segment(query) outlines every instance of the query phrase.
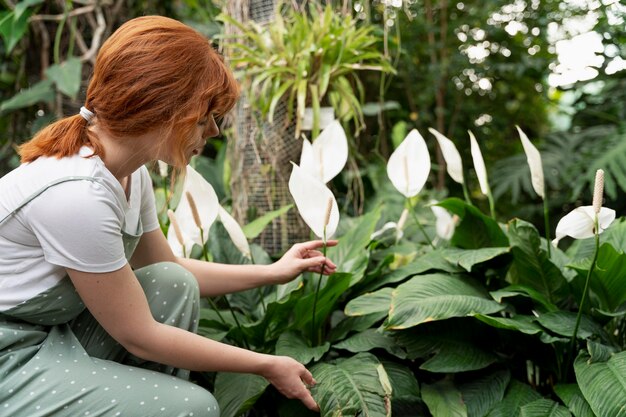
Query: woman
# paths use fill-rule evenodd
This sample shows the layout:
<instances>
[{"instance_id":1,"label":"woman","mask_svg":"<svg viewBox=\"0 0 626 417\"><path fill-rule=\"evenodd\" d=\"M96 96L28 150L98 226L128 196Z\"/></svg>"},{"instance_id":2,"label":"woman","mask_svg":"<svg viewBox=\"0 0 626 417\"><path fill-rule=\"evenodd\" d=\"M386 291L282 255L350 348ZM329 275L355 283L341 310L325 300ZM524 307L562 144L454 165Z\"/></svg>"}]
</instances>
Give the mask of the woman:
<instances>
[{"instance_id":1,"label":"woman","mask_svg":"<svg viewBox=\"0 0 626 417\"><path fill-rule=\"evenodd\" d=\"M219 416L219 407L210 393L186 381L188 370L242 372L262 375L287 397L300 399L312 411L318 408L306 386L316 383L305 367L291 358L260 354L224 344L196 335L200 296L214 296L270 284L286 283L304 271L334 272L335 265L319 253L320 241L297 244L273 265L225 265L175 258L158 226L150 178L144 164L158 159L182 169L192 156L200 153L206 138L219 134L214 118L224 115L234 104L239 92L234 77L206 40L194 30L172 19L151 16L134 19L121 26L101 47L81 113L48 126L19 149L23 164L0 180L0 416Z\"/></svg>"}]
</instances>

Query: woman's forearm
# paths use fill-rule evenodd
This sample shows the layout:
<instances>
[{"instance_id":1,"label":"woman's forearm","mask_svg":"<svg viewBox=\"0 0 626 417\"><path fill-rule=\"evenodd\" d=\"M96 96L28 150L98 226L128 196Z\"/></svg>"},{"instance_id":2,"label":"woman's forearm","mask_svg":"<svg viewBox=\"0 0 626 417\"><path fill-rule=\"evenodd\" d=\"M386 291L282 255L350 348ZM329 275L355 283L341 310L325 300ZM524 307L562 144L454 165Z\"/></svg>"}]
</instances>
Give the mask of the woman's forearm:
<instances>
[{"instance_id":1,"label":"woman's forearm","mask_svg":"<svg viewBox=\"0 0 626 417\"><path fill-rule=\"evenodd\" d=\"M271 366L273 356L254 352L218 342L172 326L154 322L151 328L142 333L142 336L124 343L124 347L134 355L146 360L194 371L220 371L258 374L263 376Z\"/></svg>"},{"instance_id":2,"label":"woman's forearm","mask_svg":"<svg viewBox=\"0 0 626 417\"><path fill-rule=\"evenodd\" d=\"M200 295L204 297L208 296L211 297L226 294L277 283L277 276L273 271L271 265L234 265L206 262L194 259L177 258L178 263L194 274L199 283Z\"/></svg>"}]
</instances>

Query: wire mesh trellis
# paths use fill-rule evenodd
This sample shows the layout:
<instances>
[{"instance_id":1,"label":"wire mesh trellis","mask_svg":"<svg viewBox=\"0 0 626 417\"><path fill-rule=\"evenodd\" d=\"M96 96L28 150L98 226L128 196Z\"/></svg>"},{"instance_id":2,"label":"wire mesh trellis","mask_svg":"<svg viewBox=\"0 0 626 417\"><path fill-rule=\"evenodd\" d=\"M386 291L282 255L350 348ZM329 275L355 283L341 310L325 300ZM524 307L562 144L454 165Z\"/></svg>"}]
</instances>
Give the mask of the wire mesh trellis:
<instances>
[{"instance_id":1,"label":"wire mesh trellis","mask_svg":"<svg viewBox=\"0 0 626 417\"><path fill-rule=\"evenodd\" d=\"M274 120L271 124L252 108L249 97L244 92L237 105L234 117L234 137L228 146L231 164L231 189L233 201L233 213L235 218L245 223L250 218L255 218L294 202L287 187L292 167L290 161L299 163L302 141L295 138L295 124L288 121L286 103L279 103L274 114ZM306 240L310 237L310 232L294 208L270 223L256 240L267 252L273 255L280 254L296 242ZM262 25L271 24L276 8L274 0L240 0L229 3L228 11L231 16L242 22L250 19ZM226 32L236 33L236 28L226 28Z\"/></svg>"}]
</instances>

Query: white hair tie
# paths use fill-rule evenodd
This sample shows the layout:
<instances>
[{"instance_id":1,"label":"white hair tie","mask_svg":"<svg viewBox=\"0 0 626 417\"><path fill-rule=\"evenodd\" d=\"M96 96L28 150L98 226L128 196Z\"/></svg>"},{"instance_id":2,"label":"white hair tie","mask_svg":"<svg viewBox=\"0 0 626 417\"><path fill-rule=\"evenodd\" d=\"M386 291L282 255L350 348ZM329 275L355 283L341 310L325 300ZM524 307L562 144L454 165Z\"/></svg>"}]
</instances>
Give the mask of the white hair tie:
<instances>
[{"instance_id":1,"label":"white hair tie","mask_svg":"<svg viewBox=\"0 0 626 417\"><path fill-rule=\"evenodd\" d=\"M90 123L95 115L92 111L88 110L86 107L82 106L80 109L79 113L81 117L82 117L88 122L86 123Z\"/></svg>"}]
</instances>

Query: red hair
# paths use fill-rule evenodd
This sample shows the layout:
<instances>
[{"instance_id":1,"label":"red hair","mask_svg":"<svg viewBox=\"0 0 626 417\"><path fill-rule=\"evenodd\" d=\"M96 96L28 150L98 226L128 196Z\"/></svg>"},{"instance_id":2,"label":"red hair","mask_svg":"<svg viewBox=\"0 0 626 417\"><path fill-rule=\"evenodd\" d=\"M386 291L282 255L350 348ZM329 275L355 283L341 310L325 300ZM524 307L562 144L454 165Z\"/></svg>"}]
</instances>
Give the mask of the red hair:
<instances>
[{"instance_id":1,"label":"red hair","mask_svg":"<svg viewBox=\"0 0 626 417\"><path fill-rule=\"evenodd\" d=\"M211 113L220 118L233 107L239 95L239 88L232 73L206 38L195 30L175 20L159 16L146 16L133 19L122 25L101 47L87 91L85 107L95 113L95 123L115 137L140 135L156 128L163 128L163 134L173 138L177 154L173 159L178 162L185 161L184 153L198 121ZM30 162L41 156L53 156L58 158L75 154L85 144L90 145L96 155L103 156L104 150L95 136L88 131L86 121L79 114L59 120L43 129L19 149L22 162Z\"/></svg>"}]
</instances>

